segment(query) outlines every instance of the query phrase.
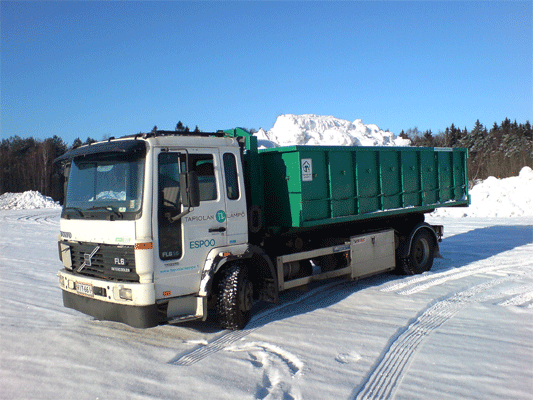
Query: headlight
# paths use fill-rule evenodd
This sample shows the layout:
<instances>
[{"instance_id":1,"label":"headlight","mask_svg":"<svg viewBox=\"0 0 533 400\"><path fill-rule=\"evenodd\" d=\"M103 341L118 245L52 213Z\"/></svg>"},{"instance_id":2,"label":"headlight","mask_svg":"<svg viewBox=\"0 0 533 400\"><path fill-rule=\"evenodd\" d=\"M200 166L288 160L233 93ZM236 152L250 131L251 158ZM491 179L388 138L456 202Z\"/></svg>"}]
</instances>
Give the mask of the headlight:
<instances>
[{"instance_id":1,"label":"headlight","mask_svg":"<svg viewBox=\"0 0 533 400\"><path fill-rule=\"evenodd\" d=\"M120 288L119 291L119 296L121 299L128 300L132 301L132 289L124 288Z\"/></svg>"}]
</instances>

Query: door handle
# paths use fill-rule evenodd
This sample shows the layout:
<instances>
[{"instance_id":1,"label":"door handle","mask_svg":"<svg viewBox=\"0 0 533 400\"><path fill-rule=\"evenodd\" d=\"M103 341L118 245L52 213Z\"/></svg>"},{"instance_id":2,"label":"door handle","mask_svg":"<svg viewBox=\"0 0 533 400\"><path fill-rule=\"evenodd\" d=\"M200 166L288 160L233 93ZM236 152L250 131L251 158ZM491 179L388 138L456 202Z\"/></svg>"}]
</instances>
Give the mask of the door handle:
<instances>
[{"instance_id":1,"label":"door handle","mask_svg":"<svg viewBox=\"0 0 533 400\"><path fill-rule=\"evenodd\" d=\"M226 228L224 227L219 227L217 228L211 228L208 230L210 233L219 232L225 232L226 230Z\"/></svg>"}]
</instances>

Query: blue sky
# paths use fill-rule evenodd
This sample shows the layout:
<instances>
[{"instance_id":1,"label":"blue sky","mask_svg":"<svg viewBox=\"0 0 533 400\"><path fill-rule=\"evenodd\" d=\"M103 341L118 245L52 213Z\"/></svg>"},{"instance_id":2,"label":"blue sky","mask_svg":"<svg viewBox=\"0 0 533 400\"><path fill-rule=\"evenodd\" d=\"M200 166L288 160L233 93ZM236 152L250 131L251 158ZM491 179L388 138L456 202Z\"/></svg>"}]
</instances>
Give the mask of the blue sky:
<instances>
[{"instance_id":1,"label":"blue sky","mask_svg":"<svg viewBox=\"0 0 533 400\"><path fill-rule=\"evenodd\" d=\"M344 2L114 2L100 1L78 2L17 2L1 1L1 139L13 136L44 138L58 135L70 144L76 137L97 139L149 131L156 125L161 129L173 130L179 120L193 129L197 124L203 131L241 127L270 130L279 114L320 114L351 120L359 119L396 133L414 127L436 133L453 123L471 129L477 119L489 127L507 118L533 122L533 32L532 1L448 1L382 2L378 1Z\"/></svg>"}]
</instances>

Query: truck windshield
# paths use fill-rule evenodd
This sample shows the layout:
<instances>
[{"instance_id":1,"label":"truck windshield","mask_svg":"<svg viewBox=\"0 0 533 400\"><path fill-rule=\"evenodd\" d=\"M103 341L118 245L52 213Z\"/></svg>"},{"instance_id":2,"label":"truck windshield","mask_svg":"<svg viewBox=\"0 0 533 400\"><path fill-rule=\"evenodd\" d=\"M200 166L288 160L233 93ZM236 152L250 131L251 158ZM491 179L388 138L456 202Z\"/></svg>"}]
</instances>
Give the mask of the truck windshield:
<instances>
[{"instance_id":1,"label":"truck windshield","mask_svg":"<svg viewBox=\"0 0 533 400\"><path fill-rule=\"evenodd\" d=\"M144 171L144 158L128 159L123 156L107 157L102 159L92 158L74 158L70 168L66 198L62 216L68 218L115 219L135 219L139 214L141 208Z\"/></svg>"}]
</instances>

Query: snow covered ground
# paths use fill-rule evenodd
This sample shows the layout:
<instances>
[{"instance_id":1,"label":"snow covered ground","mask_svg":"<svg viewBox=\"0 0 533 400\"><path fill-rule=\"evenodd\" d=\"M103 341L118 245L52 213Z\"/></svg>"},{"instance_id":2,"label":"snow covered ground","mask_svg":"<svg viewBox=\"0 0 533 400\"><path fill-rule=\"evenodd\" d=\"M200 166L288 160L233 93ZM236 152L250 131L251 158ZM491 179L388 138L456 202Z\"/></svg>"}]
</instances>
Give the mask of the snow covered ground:
<instances>
[{"instance_id":1,"label":"snow covered ground","mask_svg":"<svg viewBox=\"0 0 533 400\"><path fill-rule=\"evenodd\" d=\"M214 320L140 330L117 323L100 321L63 307L56 273L61 267L56 243L59 226L59 208L32 209L31 201L24 209L0 210L0 399L383 399L533 399L533 217L531 209L530 170L525 169L518 178L499 180L490 178L472 190L472 213L463 208L457 216L447 213L431 215L429 221L445 225L445 236L440 248L443 259L437 259L430 273L409 277L385 274L357 281L334 280L311 285L308 291L290 291L282 293L279 305L257 304L252 320L244 331L220 331Z\"/></svg>"},{"instance_id":2,"label":"snow covered ground","mask_svg":"<svg viewBox=\"0 0 533 400\"><path fill-rule=\"evenodd\" d=\"M355 282L336 280L317 284L306 292L290 291L283 294L279 306L259 304L252 320L245 331L219 331L214 321L139 330L117 323L100 321L63 307L55 273L60 268L56 244L59 210L40 209L0 211L0 339L0 399L184 399L201 398L224 399L370 399L386 398L407 399L531 399L533 391L533 218L437 218L447 229L441 246L442 259L437 259L431 272L419 276L407 277L386 274Z\"/></svg>"}]
</instances>

